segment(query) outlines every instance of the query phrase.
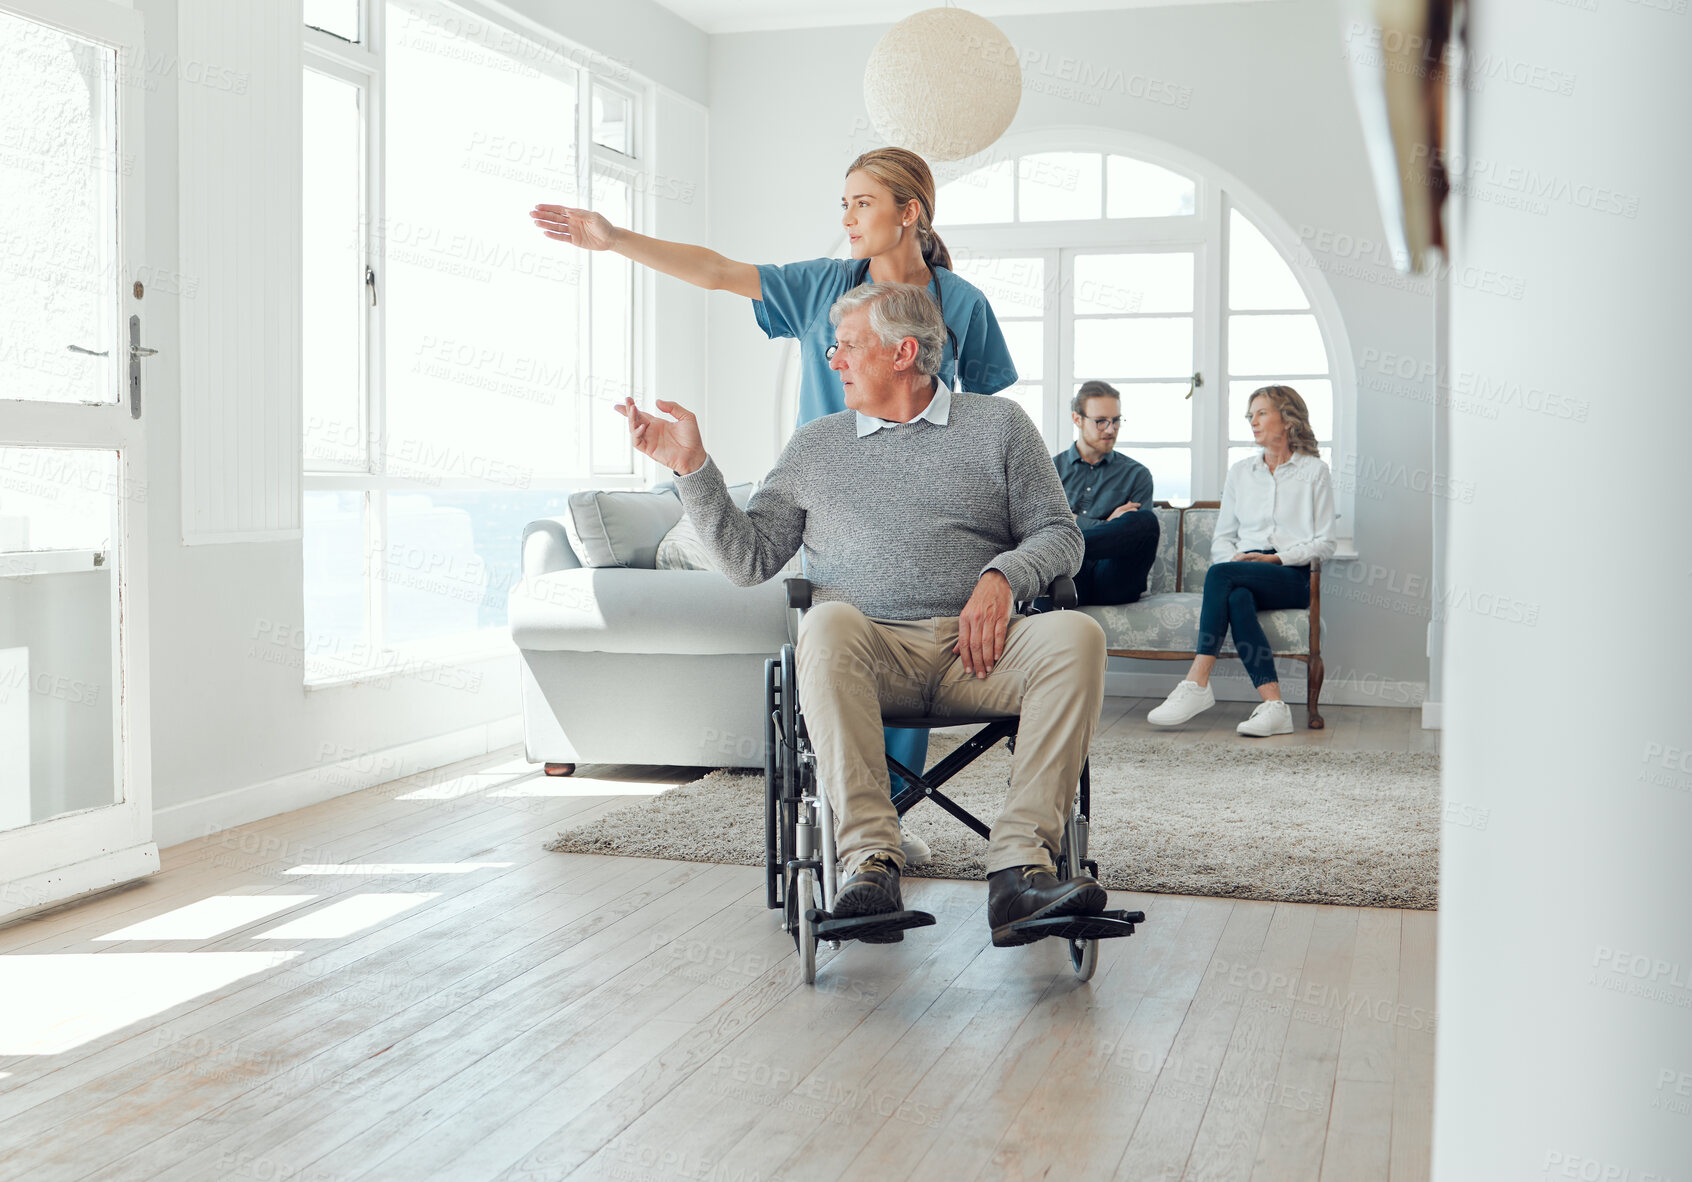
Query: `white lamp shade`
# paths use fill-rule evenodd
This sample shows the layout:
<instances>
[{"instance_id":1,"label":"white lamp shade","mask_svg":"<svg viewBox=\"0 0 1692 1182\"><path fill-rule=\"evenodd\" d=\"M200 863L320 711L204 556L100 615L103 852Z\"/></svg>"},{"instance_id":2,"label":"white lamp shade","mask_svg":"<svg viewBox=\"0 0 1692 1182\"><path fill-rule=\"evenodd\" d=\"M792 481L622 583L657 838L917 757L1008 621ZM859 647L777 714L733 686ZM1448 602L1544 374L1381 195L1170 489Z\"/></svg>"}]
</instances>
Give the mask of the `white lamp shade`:
<instances>
[{"instance_id":1,"label":"white lamp shade","mask_svg":"<svg viewBox=\"0 0 1692 1182\"><path fill-rule=\"evenodd\" d=\"M992 145L1009 126L1019 106L1022 84L1018 54L1003 33L987 19L957 8L935 8L916 13L893 26L872 50L865 71L865 100L873 125L890 144L911 150L934 162L964 159Z\"/></svg>"}]
</instances>

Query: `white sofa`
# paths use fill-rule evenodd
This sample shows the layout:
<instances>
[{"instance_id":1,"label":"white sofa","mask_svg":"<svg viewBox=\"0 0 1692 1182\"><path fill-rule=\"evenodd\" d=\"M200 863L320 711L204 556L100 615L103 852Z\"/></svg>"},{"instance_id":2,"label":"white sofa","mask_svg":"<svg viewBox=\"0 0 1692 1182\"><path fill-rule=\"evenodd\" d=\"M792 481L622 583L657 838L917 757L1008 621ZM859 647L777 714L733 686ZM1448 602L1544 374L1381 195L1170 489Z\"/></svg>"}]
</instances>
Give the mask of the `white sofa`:
<instances>
[{"instance_id":1,"label":"white sofa","mask_svg":"<svg viewBox=\"0 0 1692 1182\"><path fill-rule=\"evenodd\" d=\"M574 494L568 515L530 522L522 539L522 579L509 596L509 625L520 654L525 745L528 760L556 766L592 762L722 767L763 766L763 665L789 638L784 586L780 577L753 588L739 588L715 571L653 569L658 542L683 515L673 488L665 485L646 493ZM743 505L752 486L730 490ZM583 565L620 560L628 565Z\"/></svg>"}]
</instances>

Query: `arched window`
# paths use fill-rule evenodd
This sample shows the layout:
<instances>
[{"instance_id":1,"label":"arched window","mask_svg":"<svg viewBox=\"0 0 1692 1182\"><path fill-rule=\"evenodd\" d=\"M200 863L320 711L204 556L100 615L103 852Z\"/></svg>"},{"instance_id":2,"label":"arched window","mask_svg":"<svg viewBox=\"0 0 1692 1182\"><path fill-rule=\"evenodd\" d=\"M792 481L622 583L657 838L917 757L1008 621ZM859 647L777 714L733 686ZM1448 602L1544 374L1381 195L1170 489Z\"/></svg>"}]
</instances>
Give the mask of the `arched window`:
<instances>
[{"instance_id":1,"label":"arched window","mask_svg":"<svg viewBox=\"0 0 1692 1182\"><path fill-rule=\"evenodd\" d=\"M1041 428L1054 455L1074 442L1070 400L1083 380L1105 379L1124 394L1118 447L1152 469L1158 497L1178 502L1219 498L1227 466L1253 450L1244 407L1252 389L1275 382L1291 385L1305 397L1324 460L1353 450L1355 373L1335 299L1290 226L1236 180L1192 154L1128 133L1094 130L1007 137L982 157L937 168L936 226L953 256L955 270L988 295L1022 379L1007 391ZM1338 533L1353 538L1353 490L1336 477ZM791 400L783 416L782 438L792 426ZM797 383L796 357L786 368L787 383Z\"/></svg>"}]
</instances>

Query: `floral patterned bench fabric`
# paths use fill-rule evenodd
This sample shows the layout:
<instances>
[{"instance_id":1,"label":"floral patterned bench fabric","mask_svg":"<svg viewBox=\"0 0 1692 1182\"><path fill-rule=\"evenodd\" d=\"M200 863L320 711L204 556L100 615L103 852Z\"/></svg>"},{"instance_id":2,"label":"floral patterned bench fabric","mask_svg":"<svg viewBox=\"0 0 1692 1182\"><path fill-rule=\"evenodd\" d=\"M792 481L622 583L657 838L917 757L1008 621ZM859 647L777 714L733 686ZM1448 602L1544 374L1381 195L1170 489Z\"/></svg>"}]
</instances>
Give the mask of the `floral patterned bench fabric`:
<instances>
[{"instance_id":1,"label":"floral patterned bench fabric","mask_svg":"<svg viewBox=\"0 0 1692 1182\"><path fill-rule=\"evenodd\" d=\"M1082 608L1104 627L1109 650L1191 653L1195 650L1204 579L1210 565L1210 547L1219 510L1211 509L1157 509L1160 525L1158 553L1148 579L1148 593L1134 604ZM1259 620L1276 655L1309 655L1309 611L1288 609L1259 613ZM1231 633L1224 641L1222 652L1230 656L1236 653ZM1181 591L1176 591L1175 570L1181 570Z\"/></svg>"},{"instance_id":2,"label":"floral patterned bench fabric","mask_svg":"<svg viewBox=\"0 0 1692 1182\"><path fill-rule=\"evenodd\" d=\"M1218 509L1187 509L1184 515L1184 535L1181 557L1181 580L1180 589L1184 592L1202 593L1205 577L1211 563L1211 546L1219 513ZM1274 633L1266 633L1273 639Z\"/></svg>"},{"instance_id":3,"label":"floral patterned bench fabric","mask_svg":"<svg viewBox=\"0 0 1692 1182\"><path fill-rule=\"evenodd\" d=\"M1132 650L1189 654L1195 652L1202 593L1181 592L1150 595L1133 604L1085 607L1080 609L1100 622L1106 633L1108 648L1113 651ZM1309 611L1286 609L1258 613L1258 618L1276 655L1309 655ZM1231 630L1222 647L1223 654L1235 654Z\"/></svg>"},{"instance_id":4,"label":"floral patterned bench fabric","mask_svg":"<svg viewBox=\"0 0 1692 1182\"><path fill-rule=\"evenodd\" d=\"M1153 510L1159 521L1160 528L1156 559L1149 573L1147 594L1156 594L1177 591L1176 580L1181 514L1181 510L1170 508L1158 508Z\"/></svg>"}]
</instances>

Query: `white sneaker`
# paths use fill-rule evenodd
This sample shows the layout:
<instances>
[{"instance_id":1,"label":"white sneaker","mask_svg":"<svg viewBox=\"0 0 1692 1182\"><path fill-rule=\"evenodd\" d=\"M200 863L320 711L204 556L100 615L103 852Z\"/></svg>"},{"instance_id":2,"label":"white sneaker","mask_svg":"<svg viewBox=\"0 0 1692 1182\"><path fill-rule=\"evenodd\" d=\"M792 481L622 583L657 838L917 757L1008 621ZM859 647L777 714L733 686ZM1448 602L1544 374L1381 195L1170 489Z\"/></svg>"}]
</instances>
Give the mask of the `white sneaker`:
<instances>
[{"instance_id":1,"label":"white sneaker","mask_svg":"<svg viewBox=\"0 0 1692 1182\"><path fill-rule=\"evenodd\" d=\"M1259 737L1292 733L1294 729L1290 708L1282 701L1264 701L1257 706L1249 718L1241 722L1236 729L1241 736Z\"/></svg>"},{"instance_id":2,"label":"white sneaker","mask_svg":"<svg viewBox=\"0 0 1692 1182\"><path fill-rule=\"evenodd\" d=\"M907 834L901 831L900 846L906 869L923 866L932 860L931 850L924 840L913 834Z\"/></svg>"},{"instance_id":3,"label":"white sneaker","mask_svg":"<svg viewBox=\"0 0 1692 1182\"><path fill-rule=\"evenodd\" d=\"M1184 723L1215 704L1214 694L1209 686L1200 686L1191 680L1183 680L1161 705L1154 708L1148 713L1147 720L1155 726L1174 726Z\"/></svg>"}]
</instances>

